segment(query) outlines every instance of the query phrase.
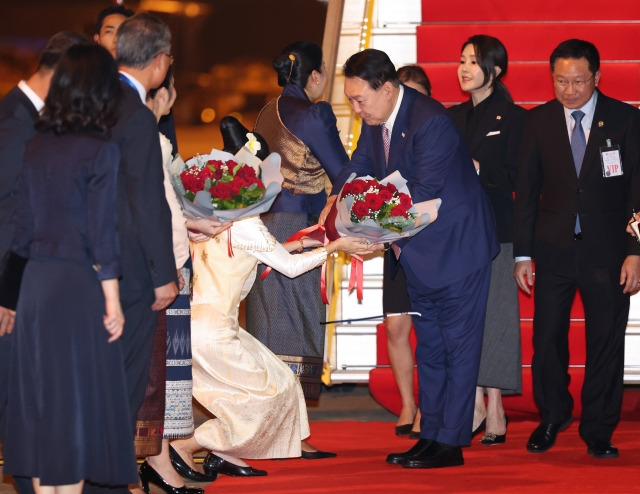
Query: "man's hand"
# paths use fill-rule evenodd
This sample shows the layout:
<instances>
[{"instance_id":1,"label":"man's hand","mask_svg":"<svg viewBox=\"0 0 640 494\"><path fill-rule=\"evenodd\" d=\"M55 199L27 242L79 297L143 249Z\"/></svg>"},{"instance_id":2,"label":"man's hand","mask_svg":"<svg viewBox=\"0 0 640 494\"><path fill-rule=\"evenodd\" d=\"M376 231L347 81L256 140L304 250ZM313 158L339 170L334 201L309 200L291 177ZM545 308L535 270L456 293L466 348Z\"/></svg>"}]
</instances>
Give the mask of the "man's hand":
<instances>
[{"instance_id":1,"label":"man's hand","mask_svg":"<svg viewBox=\"0 0 640 494\"><path fill-rule=\"evenodd\" d=\"M155 288L154 291L156 297L155 301L151 307L155 311L163 310L167 307L174 301L178 294L178 289L175 282L172 282L160 287Z\"/></svg>"},{"instance_id":2,"label":"man's hand","mask_svg":"<svg viewBox=\"0 0 640 494\"><path fill-rule=\"evenodd\" d=\"M2 307L0 307L0 338L6 334L10 334L13 330L15 322L15 311Z\"/></svg>"},{"instance_id":3,"label":"man's hand","mask_svg":"<svg viewBox=\"0 0 640 494\"><path fill-rule=\"evenodd\" d=\"M318 225L323 226L330 211L337 198L337 195L333 195L328 197L327 202L325 206L321 212L319 216Z\"/></svg>"},{"instance_id":4,"label":"man's hand","mask_svg":"<svg viewBox=\"0 0 640 494\"><path fill-rule=\"evenodd\" d=\"M628 255L622 265L620 276L620 286L624 285L623 293L636 293L640 288L640 256L634 255Z\"/></svg>"},{"instance_id":5,"label":"man's hand","mask_svg":"<svg viewBox=\"0 0 640 494\"><path fill-rule=\"evenodd\" d=\"M514 269L514 276L516 279L518 286L527 294L531 294L531 288L534 284L533 271L533 265L531 260L525 260L516 263Z\"/></svg>"}]
</instances>

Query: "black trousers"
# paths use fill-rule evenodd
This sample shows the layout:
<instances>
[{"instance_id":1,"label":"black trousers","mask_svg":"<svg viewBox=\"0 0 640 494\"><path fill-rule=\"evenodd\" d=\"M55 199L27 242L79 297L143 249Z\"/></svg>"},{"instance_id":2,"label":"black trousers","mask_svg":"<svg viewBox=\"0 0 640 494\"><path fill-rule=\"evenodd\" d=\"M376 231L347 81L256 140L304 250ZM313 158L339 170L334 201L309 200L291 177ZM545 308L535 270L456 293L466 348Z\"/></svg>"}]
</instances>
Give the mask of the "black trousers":
<instances>
[{"instance_id":1,"label":"black trousers","mask_svg":"<svg viewBox=\"0 0 640 494\"><path fill-rule=\"evenodd\" d=\"M136 416L143 402L149 377L153 339L155 333L157 321L157 313L150 309L154 299L154 291L147 293L121 293L121 302L125 319L125 325L121 341L123 350L125 369L128 387L130 408L133 430L135 430Z\"/></svg>"},{"instance_id":2,"label":"black trousers","mask_svg":"<svg viewBox=\"0 0 640 494\"><path fill-rule=\"evenodd\" d=\"M571 306L576 294L576 288L580 290L585 309L586 351L585 376L582 391L582 411L579 433L586 442L596 439L610 440L620 416L623 388L624 358L624 339L629 310L629 294L624 294L619 283L620 268L594 267L583 254L580 241L574 241L573 263L561 273L545 270L543 262L536 266L535 295L532 372L534 397L541 414L542 422L560 424L572 414L573 400L568 389L570 377L568 372L569 358L568 337Z\"/></svg>"}]
</instances>

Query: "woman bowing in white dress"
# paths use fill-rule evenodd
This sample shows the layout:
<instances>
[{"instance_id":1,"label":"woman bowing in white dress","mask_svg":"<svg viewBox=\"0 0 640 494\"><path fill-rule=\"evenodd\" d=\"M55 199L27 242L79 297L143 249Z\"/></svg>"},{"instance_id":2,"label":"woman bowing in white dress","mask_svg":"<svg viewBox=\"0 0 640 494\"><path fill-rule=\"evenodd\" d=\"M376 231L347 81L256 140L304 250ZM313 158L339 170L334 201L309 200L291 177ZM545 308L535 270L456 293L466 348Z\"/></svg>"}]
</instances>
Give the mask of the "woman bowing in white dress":
<instances>
[{"instance_id":1,"label":"woman bowing in white dress","mask_svg":"<svg viewBox=\"0 0 640 494\"><path fill-rule=\"evenodd\" d=\"M191 243L194 275L191 308L193 375L193 395L214 417L202 424L191 438L173 441L172 446L184 462L194 469L193 454L203 449L210 451L203 464L205 474L213 476L222 473L233 476L267 475L265 471L253 469L243 459L293 458L302 456L301 443L310 433L304 398L299 381L289 367L265 346L238 325L239 303L245 298L255 279L258 263L262 262L292 279L324 263L327 256L339 250L352 255L364 255L371 252L369 244L363 238L343 237L324 246L318 241L308 238L279 244L257 216L234 222L229 230L205 241ZM313 250L295 255L290 254L310 247L319 247ZM229 256L228 243L230 234L233 256Z\"/></svg>"}]
</instances>

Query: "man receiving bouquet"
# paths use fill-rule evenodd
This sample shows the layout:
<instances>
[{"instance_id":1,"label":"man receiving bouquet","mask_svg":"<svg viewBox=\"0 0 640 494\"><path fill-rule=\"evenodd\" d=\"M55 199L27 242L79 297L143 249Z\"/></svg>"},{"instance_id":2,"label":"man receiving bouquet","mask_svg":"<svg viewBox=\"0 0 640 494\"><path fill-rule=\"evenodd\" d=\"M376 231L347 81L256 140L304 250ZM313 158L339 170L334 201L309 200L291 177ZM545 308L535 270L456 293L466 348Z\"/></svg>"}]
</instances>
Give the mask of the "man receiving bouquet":
<instances>
[{"instance_id":1,"label":"man receiving bouquet","mask_svg":"<svg viewBox=\"0 0 640 494\"><path fill-rule=\"evenodd\" d=\"M355 111L364 120L362 131L350 164L334 183L333 194L321 216L321 222L326 218L342 187L350 176L384 178L398 172L406 181L415 208L426 202L432 210L422 214L422 221L411 226L411 209L404 215L401 208L388 210L393 223L401 216L400 224L392 224L386 233L377 236L377 242L394 242L387 258L394 268L400 262L406 275L412 311L420 313L413 318L418 342L416 353L420 383L420 409L422 413L420 440L406 452L389 454L387 462L409 468L434 468L460 465L464 463L461 446L470 444L476 381L480 356L492 258L498 253L499 247L492 210L476 175L472 160L460 133L442 105L410 88L399 83L394 66L386 54L378 50L368 49L351 56L344 65L345 93ZM366 205L367 193L351 185L341 192L347 198L337 203L336 228L340 232L344 225L340 217L341 203L353 201L349 213L358 221L369 214L357 205L363 193ZM360 227L375 233L372 225L350 222L349 230ZM387 210L371 199L367 210ZM408 201L398 194L398 206Z\"/></svg>"}]
</instances>

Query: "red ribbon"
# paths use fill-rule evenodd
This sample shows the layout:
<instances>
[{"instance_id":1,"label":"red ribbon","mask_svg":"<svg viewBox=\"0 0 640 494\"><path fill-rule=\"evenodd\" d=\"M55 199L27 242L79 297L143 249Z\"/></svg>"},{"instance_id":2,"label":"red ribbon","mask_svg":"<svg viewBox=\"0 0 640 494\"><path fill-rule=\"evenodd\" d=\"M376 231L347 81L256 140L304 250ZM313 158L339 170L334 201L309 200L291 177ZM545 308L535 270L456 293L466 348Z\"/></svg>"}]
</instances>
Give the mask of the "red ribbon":
<instances>
[{"instance_id":1,"label":"red ribbon","mask_svg":"<svg viewBox=\"0 0 640 494\"><path fill-rule=\"evenodd\" d=\"M227 229L228 235L228 239L227 243L228 249L228 257L234 257L232 245L231 240L231 228Z\"/></svg>"},{"instance_id":2,"label":"red ribbon","mask_svg":"<svg viewBox=\"0 0 640 494\"><path fill-rule=\"evenodd\" d=\"M348 288L349 291L353 290L353 288L356 288L358 301L363 301L363 262L353 257L352 256L351 263L350 278Z\"/></svg>"},{"instance_id":3,"label":"red ribbon","mask_svg":"<svg viewBox=\"0 0 640 494\"><path fill-rule=\"evenodd\" d=\"M363 301L363 262L352 257L351 262L350 279L348 289L356 288L358 300ZM313 225L295 233L285 241L290 242L300 239L305 236L319 241L326 245L330 242L326 235L326 231L324 227L319 225ZM322 301L325 305L329 305L326 283L326 262L321 267L321 275L320 288ZM262 281L268 276L272 269L269 265L260 276Z\"/></svg>"}]
</instances>

